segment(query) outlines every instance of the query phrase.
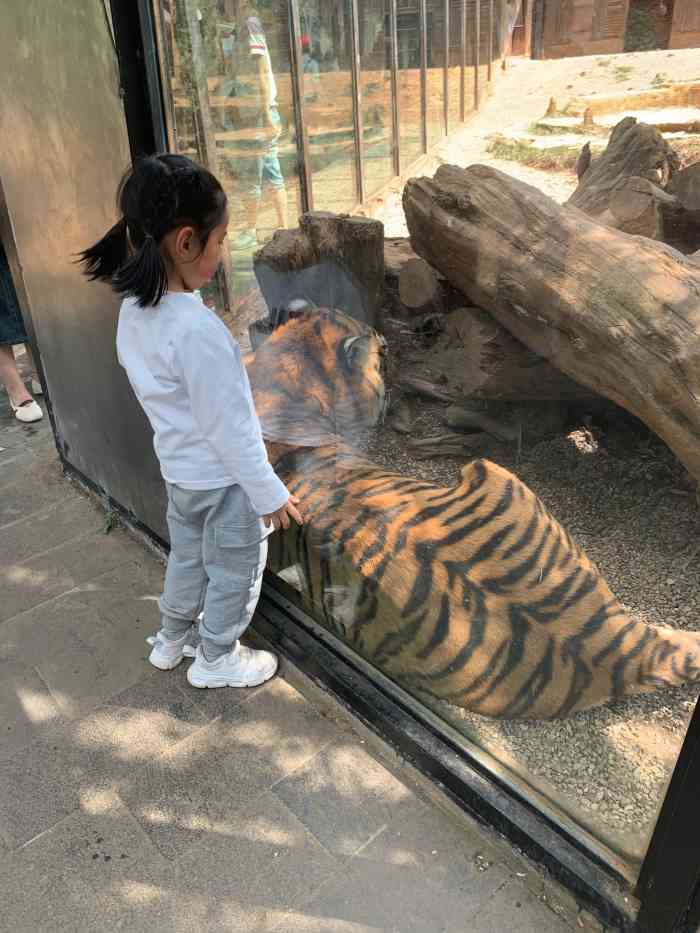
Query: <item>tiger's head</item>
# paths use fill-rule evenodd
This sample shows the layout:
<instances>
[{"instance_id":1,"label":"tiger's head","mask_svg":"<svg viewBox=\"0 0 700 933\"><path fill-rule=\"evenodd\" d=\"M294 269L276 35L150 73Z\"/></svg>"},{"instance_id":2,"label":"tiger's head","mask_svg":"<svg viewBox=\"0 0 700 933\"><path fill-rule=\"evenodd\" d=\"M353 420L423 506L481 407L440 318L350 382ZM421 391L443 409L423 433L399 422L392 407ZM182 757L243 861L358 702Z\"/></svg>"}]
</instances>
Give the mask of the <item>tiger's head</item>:
<instances>
[{"instance_id":1,"label":"tiger's head","mask_svg":"<svg viewBox=\"0 0 700 933\"><path fill-rule=\"evenodd\" d=\"M339 437L350 438L359 430L373 426L383 418L386 400L384 373L386 342L375 331L338 310L314 310L306 312L275 329L257 349L248 363L248 373L265 441L290 446L318 447L336 442Z\"/></svg>"}]
</instances>

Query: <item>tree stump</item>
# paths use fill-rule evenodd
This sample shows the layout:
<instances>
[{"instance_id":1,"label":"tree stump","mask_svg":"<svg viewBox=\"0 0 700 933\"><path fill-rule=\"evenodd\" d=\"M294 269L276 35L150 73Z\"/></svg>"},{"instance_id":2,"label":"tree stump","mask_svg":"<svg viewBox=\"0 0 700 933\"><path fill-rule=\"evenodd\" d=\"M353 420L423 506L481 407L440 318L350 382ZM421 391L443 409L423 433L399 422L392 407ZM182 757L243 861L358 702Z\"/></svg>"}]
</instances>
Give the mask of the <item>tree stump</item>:
<instances>
[{"instance_id":1,"label":"tree stump","mask_svg":"<svg viewBox=\"0 0 700 933\"><path fill-rule=\"evenodd\" d=\"M697 265L663 243L614 231L566 206L562 207L533 187L486 166L476 165L466 170L441 165L434 179L411 179L405 188L403 202L413 248L481 308L485 308L516 338L573 379L619 404L641 419L664 440L698 481L700 477L700 272Z\"/></svg>"},{"instance_id":2,"label":"tree stump","mask_svg":"<svg viewBox=\"0 0 700 933\"><path fill-rule=\"evenodd\" d=\"M606 150L595 159L581 178L578 187L567 203L578 208L593 217L599 217L608 209L612 194L632 177L643 178L663 189L680 167L679 157L655 127L638 123L634 117L627 117L617 124L610 137Z\"/></svg>"},{"instance_id":3,"label":"tree stump","mask_svg":"<svg viewBox=\"0 0 700 933\"><path fill-rule=\"evenodd\" d=\"M313 306L340 309L375 328L379 326L384 290L384 247L383 224L378 220L321 212L310 212L301 216L298 229L278 231L270 242L254 255L254 272L275 324L284 319L290 302L302 300Z\"/></svg>"}]
</instances>

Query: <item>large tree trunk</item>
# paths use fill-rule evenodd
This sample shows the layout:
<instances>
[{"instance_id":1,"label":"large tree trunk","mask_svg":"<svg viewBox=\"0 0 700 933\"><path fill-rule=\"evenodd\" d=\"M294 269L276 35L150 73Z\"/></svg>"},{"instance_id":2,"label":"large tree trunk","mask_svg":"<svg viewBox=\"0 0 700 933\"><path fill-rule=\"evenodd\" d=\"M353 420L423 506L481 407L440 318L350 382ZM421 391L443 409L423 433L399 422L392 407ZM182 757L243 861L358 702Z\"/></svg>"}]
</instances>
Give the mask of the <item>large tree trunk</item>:
<instances>
[{"instance_id":1,"label":"large tree trunk","mask_svg":"<svg viewBox=\"0 0 700 933\"><path fill-rule=\"evenodd\" d=\"M477 305L485 309L522 342L576 380L631 411L664 439L694 476L700 481L700 275L697 265L666 245L610 230L572 207L561 207L538 190L493 169L478 165L465 170L443 165L433 179L411 179L404 192L404 207L414 249L433 265Z\"/></svg>"},{"instance_id":2,"label":"large tree trunk","mask_svg":"<svg viewBox=\"0 0 700 933\"><path fill-rule=\"evenodd\" d=\"M384 291L384 247L383 224L378 220L321 212L308 212L300 218L298 230L281 230L254 256L254 272L274 320L283 319L293 301L303 301L312 306L340 309L372 326L378 326Z\"/></svg>"}]
</instances>

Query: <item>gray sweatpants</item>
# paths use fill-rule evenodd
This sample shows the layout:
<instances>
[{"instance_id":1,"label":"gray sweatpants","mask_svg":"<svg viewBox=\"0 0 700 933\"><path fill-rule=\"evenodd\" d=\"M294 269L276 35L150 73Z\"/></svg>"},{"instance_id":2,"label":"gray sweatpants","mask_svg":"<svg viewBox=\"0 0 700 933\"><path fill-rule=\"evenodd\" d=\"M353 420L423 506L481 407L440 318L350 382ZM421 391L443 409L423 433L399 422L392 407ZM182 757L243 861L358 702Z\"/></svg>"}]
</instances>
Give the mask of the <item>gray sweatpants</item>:
<instances>
[{"instance_id":1,"label":"gray sweatpants","mask_svg":"<svg viewBox=\"0 0 700 933\"><path fill-rule=\"evenodd\" d=\"M160 605L163 635L171 640L182 637L203 609L204 615L199 628L205 657L211 661L228 652L249 625L258 602L267 555L267 537L269 531L255 512L245 492L238 485L212 490L189 490L166 483L168 498L167 519L171 548Z\"/></svg>"}]
</instances>

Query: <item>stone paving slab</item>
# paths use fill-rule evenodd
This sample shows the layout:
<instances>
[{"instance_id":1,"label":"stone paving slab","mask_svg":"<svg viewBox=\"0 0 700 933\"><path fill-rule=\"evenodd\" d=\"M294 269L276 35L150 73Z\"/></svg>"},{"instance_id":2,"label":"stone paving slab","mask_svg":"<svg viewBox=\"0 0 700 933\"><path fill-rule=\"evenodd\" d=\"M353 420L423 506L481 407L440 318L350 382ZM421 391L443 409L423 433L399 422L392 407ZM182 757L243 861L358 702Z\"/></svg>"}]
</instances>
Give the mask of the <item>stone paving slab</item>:
<instances>
[{"instance_id":1,"label":"stone paving slab","mask_svg":"<svg viewBox=\"0 0 700 933\"><path fill-rule=\"evenodd\" d=\"M100 516L96 508L79 496L70 496L65 499L49 505L42 511L35 511L3 527L0 537L0 566L4 567L26 561L34 556L82 536L85 532L85 524L91 518L95 528L100 528L104 520L104 515Z\"/></svg>"},{"instance_id":2,"label":"stone paving slab","mask_svg":"<svg viewBox=\"0 0 700 933\"><path fill-rule=\"evenodd\" d=\"M275 786L274 792L321 843L338 857L346 858L354 855L381 833L391 820L402 814L411 819L424 806L408 788L371 756L353 736L334 741L309 763Z\"/></svg>"},{"instance_id":3,"label":"stone paving slab","mask_svg":"<svg viewBox=\"0 0 700 933\"><path fill-rule=\"evenodd\" d=\"M167 674L148 667L145 637L156 629L163 564L120 530L104 536L100 511L60 475L46 422L29 431L3 420L0 416L0 513L0 583L7 598L0 602L0 741L0 926L18 933L315 933L412 933L525 933L561 933L570 929L517 879L506 852L464 816L437 808L414 776L376 738L365 741L348 714L286 662L275 680L251 691L195 690L185 681L187 662Z\"/></svg>"},{"instance_id":4,"label":"stone paving slab","mask_svg":"<svg viewBox=\"0 0 700 933\"><path fill-rule=\"evenodd\" d=\"M106 535L92 527L79 537L53 548L25 561L3 564L0 568L0 586L3 596L0 606L0 623L32 608L128 561L133 559L133 543L124 532L119 531Z\"/></svg>"}]
</instances>

